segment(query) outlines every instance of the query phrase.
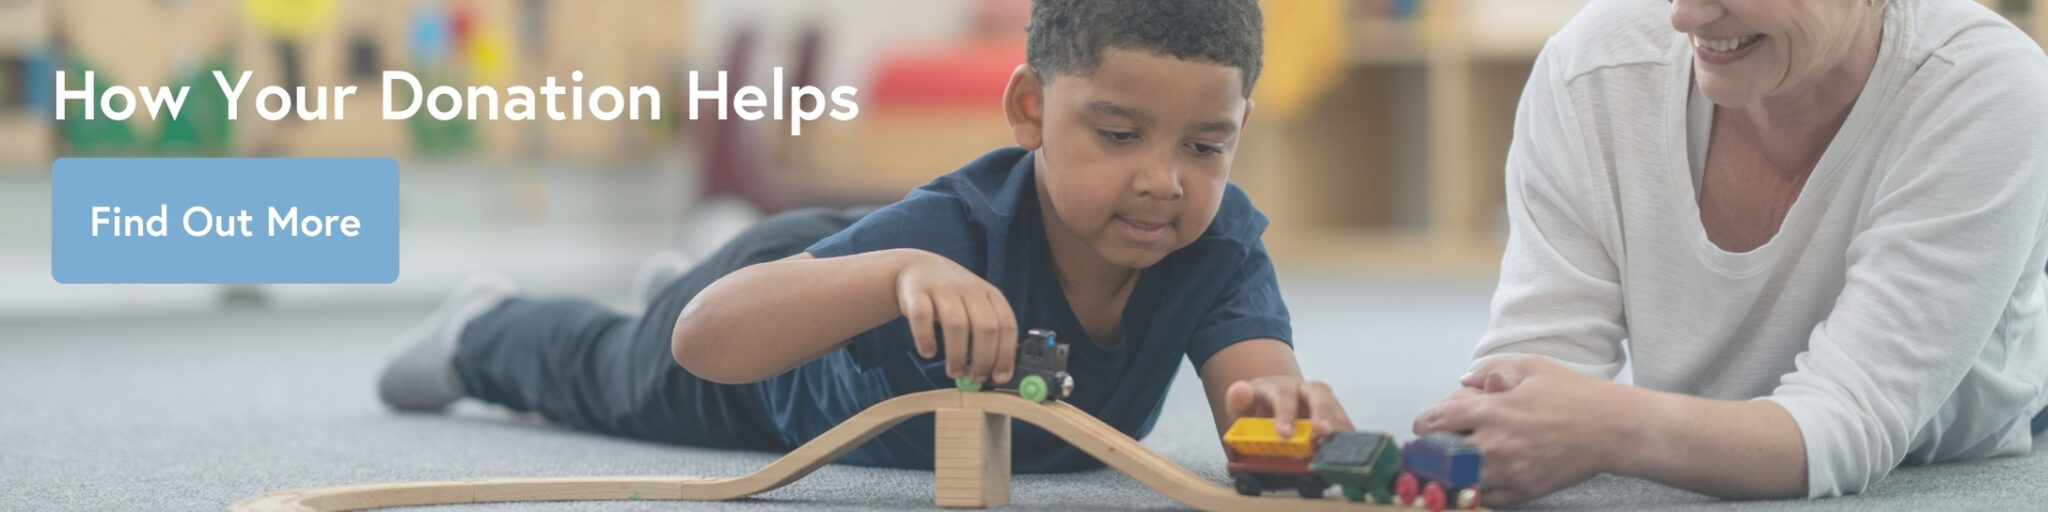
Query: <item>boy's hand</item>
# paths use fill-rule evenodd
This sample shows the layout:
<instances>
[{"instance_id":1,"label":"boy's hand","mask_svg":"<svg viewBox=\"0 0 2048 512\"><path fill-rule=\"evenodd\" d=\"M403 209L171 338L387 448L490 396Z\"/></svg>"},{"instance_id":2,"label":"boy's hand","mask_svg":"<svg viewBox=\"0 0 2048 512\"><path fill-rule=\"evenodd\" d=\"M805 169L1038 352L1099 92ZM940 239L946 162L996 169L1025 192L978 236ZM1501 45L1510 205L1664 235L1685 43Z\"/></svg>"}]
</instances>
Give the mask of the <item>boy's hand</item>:
<instances>
[{"instance_id":1,"label":"boy's hand","mask_svg":"<svg viewBox=\"0 0 2048 512\"><path fill-rule=\"evenodd\" d=\"M1326 383L1285 376L1267 376L1233 383L1226 392L1226 402L1235 417L1271 417L1275 423L1276 433L1283 437L1292 436L1298 411L1305 409L1314 429L1314 436L1319 438L1338 431L1353 430L1353 425Z\"/></svg>"},{"instance_id":2,"label":"boy's hand","mask_svg":"<svg viewBox=\"0 0 2048 512\"><path fill-rule=\"evenodd\" d=\"M928 359L936 356L939 342L934 331L943 334L947 362L947 376L955 378L966 375L978 382L1006 383L1011 379L1014 369L1018 332L1013 310L1000 290L979 276L949 259L930 252L920 251L899 270L896 284L899 307L907 319L919 354Z\"/></svg>"}]
</instances>

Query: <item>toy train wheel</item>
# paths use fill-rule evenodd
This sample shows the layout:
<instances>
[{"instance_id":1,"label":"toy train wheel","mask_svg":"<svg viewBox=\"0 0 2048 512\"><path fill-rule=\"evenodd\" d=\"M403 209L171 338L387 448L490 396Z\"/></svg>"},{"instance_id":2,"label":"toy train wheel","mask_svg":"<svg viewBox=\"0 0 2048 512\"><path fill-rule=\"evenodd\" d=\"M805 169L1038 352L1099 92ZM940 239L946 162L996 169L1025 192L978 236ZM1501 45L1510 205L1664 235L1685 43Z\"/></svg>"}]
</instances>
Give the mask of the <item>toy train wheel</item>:
<instances>
[{"instance_id":1,"label":"toy train wheel","mask_svg":"<svg viewBox=\"0 0 2048 512\"><path fill-rule=\"evenodd\" d=\"M1024 377L1018 386L1018 391L1020 396L1028 400L1035 402L1044 402L1047 397L1048 389L1047 384L1041 376L1037 375L1029 375Z\"/></svg>"},{"instance_id":2,"label":"toy train wheel","mask_svg":"<svg viewBox=\"0 0 2048 512\"><path fill-rule=\"evenodd\" d=\"M1296 479L1296 490L1303 498L1312 499L1320 499L1328 488L1329 484L1319 476L1313 475L1306 475Z\"/></svg>"},{"instance_id":3,"label":"toy train wheel","mask_svg":"<svg viewBox=\"0 0 2048 512\"><path fill-rule=\"evenodd\" d=\"M966 391L979 391L982 387L981 383L966 375L962 375L955 380L956 387L961 390Z\"/></svg>"},{"instance_id":4,"label":"toy train wheel","mask_svg":"<svg viewBox=\"0 0 2048 512\"><path fill-rule=\"evenodd\" d=\"M1255 475L1246 473L1241 473L1233 476L1233 485L1234 489L1238 494L1248 496L1258 496L1262 494L1263 489L1263 485L1259 478Z\"/></svg>"},{"instance_id":5,"label":"toy train wheel","mask_svg":"<svg viewBox=\"0 0 2048 512\"><path fill-rule=\"evenodd\" d=\"M1397 503L1404 506L1414 506L1419 504L1415 499L1419 496L1420 486L1416 477L1411 473L1403 472L1398 476L1393 485Z\"/></svg>"},{"instance_id":6,"label":"toy train wheel","mask_svg":"<svg viewBox=\"0 0 2048 512\"><path fill-rule=\"evenodd\" d=\"M1478 508L1480 500L1480 493L1478 487L1469 487L1457 492L1456 509L1475 510Z\"/></svg>"},{"instance_id":7,"label":"toy train wheel","mask_svg":"<svg viewBox=\"0 0 2048 512\"><path fill-rule=\"evenodd\" d=\"M1442 512L1446 504L1446 494L1444 489L1436 482L1430 482L1424 486L1422 495L1423 507L1431 512Z\"/></svg>"}]
</instances>

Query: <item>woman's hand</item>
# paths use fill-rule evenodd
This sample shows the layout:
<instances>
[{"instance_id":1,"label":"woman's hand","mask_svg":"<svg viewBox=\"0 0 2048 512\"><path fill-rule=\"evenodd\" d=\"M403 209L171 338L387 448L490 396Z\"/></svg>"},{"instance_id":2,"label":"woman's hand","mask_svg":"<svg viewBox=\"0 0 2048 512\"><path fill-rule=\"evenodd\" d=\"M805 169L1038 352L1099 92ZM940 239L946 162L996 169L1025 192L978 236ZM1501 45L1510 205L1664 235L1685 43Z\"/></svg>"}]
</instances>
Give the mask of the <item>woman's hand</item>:
<instances>
[{"instance_id":1,"label":"woman's hand","mask_svg":"<svg viewBox=\"0 0 2048 512\"><path fill-rule=\"evenodd\" d=\"M1611 470L1616 454L1636 447L1629 422L1641 417L1641 393L1631 386L1588 377L1536 355L1491 360L1460 381L1465 387L1416 417L1413 429L1418 434L1440 431L1460 432L1482 450L1484 463L1481 476L1482 502L1490 506L1508 505L1541 497Z\"/></svg>"},{"instance_id":2,"label":"woman's hand","mask_svg":"<svg viewBox=\"0 0 2048 512\"><path fill-rule=\"evenodd\" d=\"M1000 290L979 276L949 259L930 252L919 252L899 270L896 282L897 299L910 327L918 353L927 359L935 357L940 342L935 332L943 335L949 377L969 376L976 382L1008 383L1014 370L1018 331L1013 310Z\"/></svg>"},{"instance_id":3,"label":"woman's hand","mask_svg":"<svg viewBox=\"0 0 2048 512\"><path fill-rule=\"evenodd\" d=\"M1354 429L1351 421L1328 387L1325 383L1286 376L1267 376L1254 379L1234 382L1226 391L1226 402L1234 417L1271 417L1275 422L1276 433L1284 438L1294 436L1294 422L1300 410L1306 410L1316 437L1320 438L1334 432Z\"/></svg>"}]
</instances>

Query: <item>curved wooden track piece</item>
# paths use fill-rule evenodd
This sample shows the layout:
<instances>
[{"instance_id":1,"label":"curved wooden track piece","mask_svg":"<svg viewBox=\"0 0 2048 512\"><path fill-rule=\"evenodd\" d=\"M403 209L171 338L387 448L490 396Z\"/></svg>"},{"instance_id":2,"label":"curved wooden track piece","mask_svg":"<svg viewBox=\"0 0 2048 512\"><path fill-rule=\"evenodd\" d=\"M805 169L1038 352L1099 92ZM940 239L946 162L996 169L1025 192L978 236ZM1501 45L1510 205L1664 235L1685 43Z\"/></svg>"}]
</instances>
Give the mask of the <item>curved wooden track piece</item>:
<instances>
[{"instance_id":1,"label":"curved wooden track piece","mask_svg":"<svg viewBox=\"0 0 2048 512\"><path fill-rule=\"evenodd\" d=\"M612 500L674 500L717 501L739 499L785 486L829 463L895 425L918 415L943 411L977 411L995 418L1007 416L1042 428L1170 499L1200 510L1414 510L1347 501L1337 496L1314 500L1291 496L1242 497L1226 486L1194 474L1146 448L1134 439L1081 410L1063 402L1040 404L1007 393L936 390L892 398L867 409L752 474L719 478L660 476L529 478L496 478L344 485L272 492L233 505L235 512L282 511L344 511L391 507L490 502ZM1007 464L1008 434L1006 427L993 437L999 439L995 456ZM1007 503L1007 467L997 473L1005 480L989 505ZM940 474L942 500L949 475ZM948 431L940 430L940 443L947 442Z\"/></svg>"}]
</instances>

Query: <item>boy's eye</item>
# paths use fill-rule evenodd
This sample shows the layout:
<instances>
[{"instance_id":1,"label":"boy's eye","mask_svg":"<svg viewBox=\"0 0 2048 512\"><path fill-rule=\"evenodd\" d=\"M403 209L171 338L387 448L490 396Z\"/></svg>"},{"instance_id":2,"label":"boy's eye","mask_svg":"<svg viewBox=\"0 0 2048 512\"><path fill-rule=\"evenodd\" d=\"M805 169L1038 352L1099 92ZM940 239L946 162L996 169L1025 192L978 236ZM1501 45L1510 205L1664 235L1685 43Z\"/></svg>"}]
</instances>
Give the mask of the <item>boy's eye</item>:
<instances>
[{"instance_id":1,"label":"boy's eye","mask_svg":"<svg viewBox=\"0 0 2048 512\"><path fill-rule=\"evenodd\" d=\"M1189 143L1188 146L1196 152L1203 155L1213 155L1220 154L1224 148L1219 145L1196 143Z\"/></svg>"},{"instance_id":2,"label":"boy's eye","mask_svg":"<svg viewBox=\"0 0 2048 512\"><path fill-rule=\"evenodd\" d=\"M1124 132L1101 129L1097 129L1098 134L1104 138L1117 142L1125 142L1133 139L1137 136L1135 132Z\"/></svg>"}]
</instances>

